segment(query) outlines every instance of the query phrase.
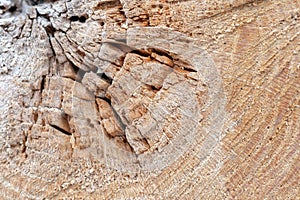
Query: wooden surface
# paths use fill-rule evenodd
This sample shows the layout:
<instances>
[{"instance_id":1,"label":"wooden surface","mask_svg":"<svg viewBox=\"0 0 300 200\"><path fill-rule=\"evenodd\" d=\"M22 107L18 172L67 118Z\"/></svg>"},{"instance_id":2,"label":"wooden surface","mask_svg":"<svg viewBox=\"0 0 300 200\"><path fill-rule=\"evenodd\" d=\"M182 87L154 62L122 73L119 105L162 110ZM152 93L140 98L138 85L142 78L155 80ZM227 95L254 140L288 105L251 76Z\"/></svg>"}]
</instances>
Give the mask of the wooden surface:
<instances>
[{"instance_id":1,"label":"wooden surface","mask_svg":"<svg viewBox=\"0 0 300 200\"><path fill-rule=\"evenodd\" d=\"M16 1L0 0L0 199L300 199L300 51L300 2L296 0L275 0L189 1L179 0L149 1L143 0L79 1Z\"/></svg>"}]
</instances>

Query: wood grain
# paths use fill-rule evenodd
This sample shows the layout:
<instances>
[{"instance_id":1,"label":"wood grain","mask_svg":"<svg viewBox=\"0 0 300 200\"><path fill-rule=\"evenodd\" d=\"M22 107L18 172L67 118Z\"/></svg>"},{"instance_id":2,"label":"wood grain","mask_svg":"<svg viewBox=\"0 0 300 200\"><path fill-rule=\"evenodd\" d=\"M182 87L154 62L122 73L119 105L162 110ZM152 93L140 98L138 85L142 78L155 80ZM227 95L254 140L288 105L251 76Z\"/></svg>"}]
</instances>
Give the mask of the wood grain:
<instances>
[{"instance_id":1,"label":"wood grain","mask_svg":"<svg viewBox=\"0 0 300 200\"><path fill-rule=\"evenodd\" d=\"M300 193L299 173L300 107L300 36L300 2L296 0L170 1L131 1L127 0L113 1L63 1L16 1L0 0L0 168L0 199L299 199Z\"/></svg>"}]
</instances>

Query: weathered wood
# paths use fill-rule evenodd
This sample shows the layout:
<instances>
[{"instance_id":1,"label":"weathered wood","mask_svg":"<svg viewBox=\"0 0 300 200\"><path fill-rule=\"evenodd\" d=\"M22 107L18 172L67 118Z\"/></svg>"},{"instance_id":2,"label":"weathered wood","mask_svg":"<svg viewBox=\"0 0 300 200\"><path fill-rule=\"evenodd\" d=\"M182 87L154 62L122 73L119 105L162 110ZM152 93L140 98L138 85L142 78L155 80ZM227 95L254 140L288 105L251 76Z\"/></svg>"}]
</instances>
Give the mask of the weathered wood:
<instances>
[{"instance_id":1,"label":"weathered wood","mask_svg":"<svg viewBox=\"0 0 300 200\"><path fill-rule=\"evenodd\" d=\"M299 199L300 191L299 175L300 103L300 59L299 55L300 33L299 13L300 3L296 0L179 1L175 0L160 1L112 0L105 1L59 0L54 1L30 0L0 0L0 168L0 199L226 199Z\"/></svg>"}]
</instances>

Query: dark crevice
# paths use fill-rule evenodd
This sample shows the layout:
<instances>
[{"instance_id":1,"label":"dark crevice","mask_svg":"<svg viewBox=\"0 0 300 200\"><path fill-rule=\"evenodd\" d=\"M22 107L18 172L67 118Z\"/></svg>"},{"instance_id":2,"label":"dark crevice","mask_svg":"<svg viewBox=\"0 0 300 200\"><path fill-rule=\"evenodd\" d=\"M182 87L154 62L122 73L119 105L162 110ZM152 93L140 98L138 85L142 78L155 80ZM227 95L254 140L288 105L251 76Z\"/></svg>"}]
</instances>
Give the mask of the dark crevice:
<instances>
[{"instance_id":1,"label":"dark crevice","mask_svg":"<svg viewBox=\"0 0 300 200\"><path fill-rule=\"evenodd\" d=\"M86 71L83 70L78 68L79 70L74 72L76 72L76 80L74 80L81 83L82 80L86 72Z\"/></svg>"},{"instance_id":2,"label":"dark crevice","mask_svg":"<svg viewBox=\"0 0 300 200\"><path fill-rule=\"evenodd\" d=\"M189 72L196 72L198 71L189 67L186 66L192 66L187 62L183 61L177 58L178 59L174 59L174 62L175 66Z\"/></svg>"},{"instance_id":3,"label":"dark crevice","mask_svg":"<svg viewBox=\"0 0 300 200\"><path fill-rule=\"evenodd\" d=\"M168 52L162 50L151 48L150 48L146 50L136 49L130 52L133 53L134 53L144 57L150 57L150 58L155 60L160 63L163 64L167 65L172 68L173 66L174 60L172 56L168 54ZM159 56L163 56L168 58L173 63L171 64L170 64L163 62L150 54L154 53L158 55Z\"/></svg>"},{"instance_id":4,"label":"dark crevice","mask_svg":"<svg viewBox=\"0 0 300 200\"><path fill-rule=\"evenodd\" d=\"M125 131L126 127L126 126L123 122L121 118L117 112L112 105L111 101L112 100L106 97L98 97L101 99L105 101L109 104L111 109L113 112L115 117L119 123L120 127L121 127L123 132Z\"/></svg>"},{"instance_id":5,"label":"dark crevice","mask_svg":"<svg viewBox=\"0 0 300 200\"><path fill-rule=\"evenodd\" d=\"M21 26L20 31L20 36L25 34L23 34L23 33L25 26L26 23L25 23ZM28 15L28 20L31 21L31 24L34 22L30 20L29 16Z\"/></svg>"},{"instance_id":6,"label":"dark crevice","mask_svg":"<svg viewBox=\"0 0 300 200\"><path fill-rule=\"evenodd\" d=\"M98 58L101 60L109 63L116 66L116 67L121 68L123 65L124 58L118 58L119 60L118 61L122 62L119 64L116 62L114 62L108 59ZM103 74L101 73L100 73L98 74Z\"/></svg>"},{"instance_id":7,"label":"dark crevice","mask_svg":"<svg viewBox=\"0 0 300 200\"><path fill-rule=\"evenodd\" d=\"M74 22L78 21L82 23L86 22L86 21L88 17L85 15L81 15L83 16L72 16L68 19L73 22Z\"/></svg>"},{"instance_id":8,"label":"dark crevice","mask_svg":"<svg viewBox=\"0 0 300 200\"><path fill-rule=\"evenodd\" d=\"M95 106L98 114L100 112L99 108L99 104L97 102L97 96L95 99L95 104L97 106ZM99 121L98 123L100 123Z\"/></svg>"},{"instance_id":9,"label":"dark crevice","mask_svg":"<svg viewBox=\"0 0 300 200\"><path fill-rule=\"evenodd\" d=\"M78 21L79 19L79 17L77 16L72 16L68 19L71 21Z\"/></svg>"},{"instance_id":10,"label":"dark crevice","mask_svg":"<svg viewBox=\"0 0 300 200\"><path fill-rule=\"evenodd\" d=\"M66 78L64 79L69 79L73 81L76 81L77 83L76 79L72 78L74 77L64 76L63 75L60 77Z\"/></svg>"},{"instance_id":11,"label":"dark crevice","mask_svg":"<svg viewBox=\"0 0 300 200\"><path fill-rule=\"evenodd\" d=\"M28 139L28 135L24 132L23 133L23 137L24 135L22 142L21 153L25 154L25 158L29 157L28 156L26 152L27 148L26 144Z\"/></svg>"},{"instance_id":12,"label":"dark crevice","mask_svg":"<svg viewBox=\"0 0 300 200\"><path fill-rule=\"evenodd\" d=\"M29 4L33 6L38 5L38 3L33 1L27 1L31 3Z\"/></svg>"},{"instance_id":13,"label":"dark crevice","mask_svg":"<svg viewBox=\"0 0 300 200\"><path fill-rule=\"evenodd\" d=\"M8 11L13 13L14 12L17 10L17 6L15 5L14 5L8 9Z\"/></svg>"},{"instance_id":14,"label":"dark crevice","mask_svg":"<svg viewBox=\"0 0 300 200\"><path fill-rule=\"evenodd\" d=\"M110 103L110 105L115 117L119 123L119 125L120 125L123 132L125 132L126 126L123 122L121 118L112 105Z\"/></svg>"},{"instance_id":15,"label":"dark crevice","mask_svg":"<svg viewBox=\"0 0 300 200\"><path fill-rule=\"evenodd\" d=\"M126 137L127 136L118 136L114 137L114 138L117 143L121 145L127 150L133 153L135 152L133 148L129 143Z\"/></svg>"},{"instance_id":16,"label":"dark crevice","mask_svg":"<svg viewBox=\"0 0 300 200\"><path fill-rule=\"evenodd\" d=\"M33 119L35 123L37 122L38 118L38 112L36 110L33 114Z\"/></svg>"},{"instance_id":17,"label":"dark crevice","mask_svg":"<svg viewBox=\"0 0 300 200\"><path fill-rule=\"evenodd\" d=\"M162 85L158 87L156 87L152 85L148 86L152 89L150 90L154 90L152 91L158 92L162 87Z\"/></svg>"},{"instance_id":18,"label":"dark crevice","mask_svg":"<svg viewBox=\"0 0 300 200\"><path fill-rule=\"evenodd\" d=\"M30 30L29 28L30 32L30 37L32 37L33 29L34 22L35 21L31 20L32 23L30 25ZM24 26L25 26L25 25L24 24Z\"/></svg>"},{"instance_id":19,"label":"dark crevice","mask_svg":"<svg viewBox=\"0 0 300 200\"><path fill-rule=\"evenodd\" d=\"M119 10L120 14L124 16L126 20L126 17L125 13L123 9L123 7L119 8Z\"/></svg>"},{"instance_id":20,"label":"dark crevice","mask_svg":"<svg viewBox=\"0 0 300 200\"><path fill-rule=\"evenodd\" d=\"M48 125L55 129L61 132L66 135L70 136L73 134L55 125L50 124Z\"/></svg>"},{"instance_id":21,"label":"dark crevice","mask_svg":"<svg viewBox=\"0 0 300 200\"><path fill-rule=\"evenodd\" d=\"M82 81L84 74L85 76L85 71L82 70L75 65L70 61L69 61L71 65L71 66L76 74L76 80L73 81L81 82L81 79Z\"/></svg>"},{"instance_id":22,"label":"dark crevice","mask_svg":"<svg viewBox=\"0 0 300 200\"><path fill-rule=\"evenodd\" d=\"M124 136L113 136L107 133L105 129L104 130L105 135L110 139L114 139L115 141L116 142L123 146L126 149L132 152L134 152L134 150L128 141L125 135L125 132L126 126L123 122L121 118L118 114L114 108L111 104L111 100L109 98L105 97L100 97L98 98L103 100L109 104L112 111L118 123L121 128L123 133L124 133ZM100 112L99 110L99 106L97 102L98 101L95 101L97 106L97 111ZM99 125L101 125L101 121L98 121Z\"/></svg>"},{"instance_id":23,"label":"dark crevice","mask_svg":"<svg viewBox=\"0 0 300 200\"><path fill-rule=\"evenodd\" d=\"M47 14L42 14L38 12L38 9L37 11L37 17L45 18L46 20L50 22L50 16Z\"/></svg>"},{"instance_id":24,"label":"dark crevice","mask_svg":"<svg viewBox=\"0 0 300 200\"><path fill-rule=\"evenodd\" d=\"M100 73L102 74L98 74L98 75L101 79L105 81L111 85L113 81L113 79L107 76L105 73Z\"/></svg>"},{"instance_id":25,"label":"dark crevice","mask_svg":"<svg viewBox=\"0 0 300 200\"><path fill-rule=\"evenodd\" d=\"M52 24L47 25L49 26L44 27L46 32L47 32L48 37L49 36L52 36L53 38L55 31L56 33L56 29L52 26Z\"/></svg>"},{"instance_id":26,"label":"dark crevice","mask_svg":"<svg viewBox=\"0 0 300 200\"><path fill-rule=\"evenodd\" d=\"M180 67L184 70L190 72L198 72L195 70L190 68L182 67Z\"/></svg>"},{"instance_id":27,"label":"dark crevice","mask_svg":"<svg viewBox=\"0 0 300 200\"><path fill-rule=\"evenodd\" d=\"M150 147L150 145L146 138L142 138L144 139L141 139L141 142L147 146L147 149L144 151L139 153L141 154L147 151Z\"/></svg>"},{"instance_id":28,"label":"dark crevice","mask_svg":"<svg viewBox=\"0 0 300 200\"><path fill-rule=\"evenodd\" d=\"M79 22L84 23L87 19L88 18L84 16L80 16L79 18Z\"/></svg>"},{"instance_id":29,"label":"dark crevice","mask_svg":"<svg viewBox=\"0 0 300 200\"><path fill-rule=\"evenodd\" d=\"M149 48L148 51L152 53L155 53L160 56L165 56L169 58L169 59L173 61L173 57L169 55L166 51L161 50L152 48Z\"/></svg>"},{"instance_id":30,"label":"dark crevice","mask_svg":"<svg viewBox=\"0 0 300 200\"><path fill-rule=\"evenodd\" d=\"M23 142L21 152L24 153L26 152L26 147L27 149L26 143L28 138L27 134L24 134Z\"/></svg>"},{"instance_id":31,"label":"dark crevice","mask_svg":"<svg viewBox=\"0 0 300 200\"><path fill-rule=\"evenodd\" d=\"M87 71L85 71L81 69L77 66L75 64L72 60L67 57L69 56L65 56L67 60L68 60L74 70L76 74L76 80L74 80L81 83L82 80L86 72ZM63 54L65 55L65 53Z\"/></svg>"},{"instance_id":32,"label":"dark crevice","mask_svg":"<svg viewBox=\"0 0 300 200\"><path fill-rule=\"evenodd\" d=\"M92 72L96 74L97 74L98 68L97 67L93 67L93 69L90 69L91 71Z\"/></svg>"},{"instance_id":33,"label":"dark crevice","mask_svg":"<svg viewBox=\"0 0 300 200\"><path fill-rule=\"evenodd\" d=\"M109 98L105 97L99 97L99 99L101 99L105 101L111 106L111 100Z\"/></svg>"},{"instance_id":34,"label":"dark crevice","mask_svg":"<svg viewBox=\"0 0 300 200\"><path fill-rule=\"evenodd\" d=\"M44 126L46 125L45 119L42 118L41 121L41 125Z\"/></svg>"},{"instance_id":35,"label":"dark crevice","mask_svg":"<svg viewBox=\"0 0 300 200\"><path fill-rule=\"evenodd\" d=\"M54 56L56 56L56 55L53 45L51 41L51 37L49 34L48 36L50 47L52 51ZM46 29L45 28L45 30L46 30Z\"/></svg>"},{"instance_id":36,"label":"dark crevice","mask_svg":"<svg viewBox=\"0 0 300 200\"><path fill-rule=\"evenodd\" d=\"M87 122L89 125L89 127L94 128L94 124L92 123L91 118L90 120L88 117Z\"/></svg>"},{"instance_id":37,"label":"dark crevice","mask_svg":"<svg viewBox=\"0 0 300 200\"><path fill-rule=\"evenodd\" d=\"M82 57L85 57L86 53L85 52L78 49L77 49L76 53Z\"/></svg>"},{"instance_id":38,"label":"dark crevice","mask_svg":"<svg viewBox=\"0 0 300 200\"><path fill-rule=\"evenodd\" d=\"M106 97L99 97L99 99L101 99L105 101L111 106L111 99L110 99Z\"/></svg>"},{"instance_id":39,"label":"dark crevice","mask_svg":"<svg viewBox=\"0 0 300 200\"><path fill-rule=\"evenodd\" d=\"M148 89L154 91L156 94L160 89L161 91L162 85L160 85L156 87L153 85L148 84L144 82L142 82Z\"/></svg>"},{"instance_id":40,"label":"dark crevice","mask_svg":"<svg viewBox=\"0 0 300 200\"><path fill-rule=\"evenodd\" d=\"M42 77L40 88L40 93L42 93L45 88L45 82L46 76L45 75L43 76Z\"/></svg>"},{"instance_id":41,"label":"dark crevice","mask_svg":"<svg viewBox=\"0 0 300 200\"><path fill-rule=\"evenodd\" d=\"M130 53L138 54L139 55L143 57L149 57L150 55L150 53L149 52L145 50L135 49L136 50L132 50Z\"/></svg>"}]
</instances>

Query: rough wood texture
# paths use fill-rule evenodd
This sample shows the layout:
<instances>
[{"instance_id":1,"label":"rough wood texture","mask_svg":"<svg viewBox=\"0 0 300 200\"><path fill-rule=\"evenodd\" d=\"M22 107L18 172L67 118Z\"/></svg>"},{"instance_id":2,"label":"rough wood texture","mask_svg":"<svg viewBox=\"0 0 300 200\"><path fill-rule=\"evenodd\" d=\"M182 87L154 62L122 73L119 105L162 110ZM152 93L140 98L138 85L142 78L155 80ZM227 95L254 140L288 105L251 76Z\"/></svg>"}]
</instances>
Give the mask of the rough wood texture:
<instances>
[{"instance_id":1,"label":"rough wood texture","mask_svg":"<svg viewBox=\"0 0 300 200\"><path fill-rule=\"evenodd\" d=\"M0 199L300 199L300 150L299 146L300 134L300 25L299 21L300 4L299 0L235 0L227 1L165 0L158 1L136 0L55 0L0 0Z\"/></svg>"}]
</instances>

